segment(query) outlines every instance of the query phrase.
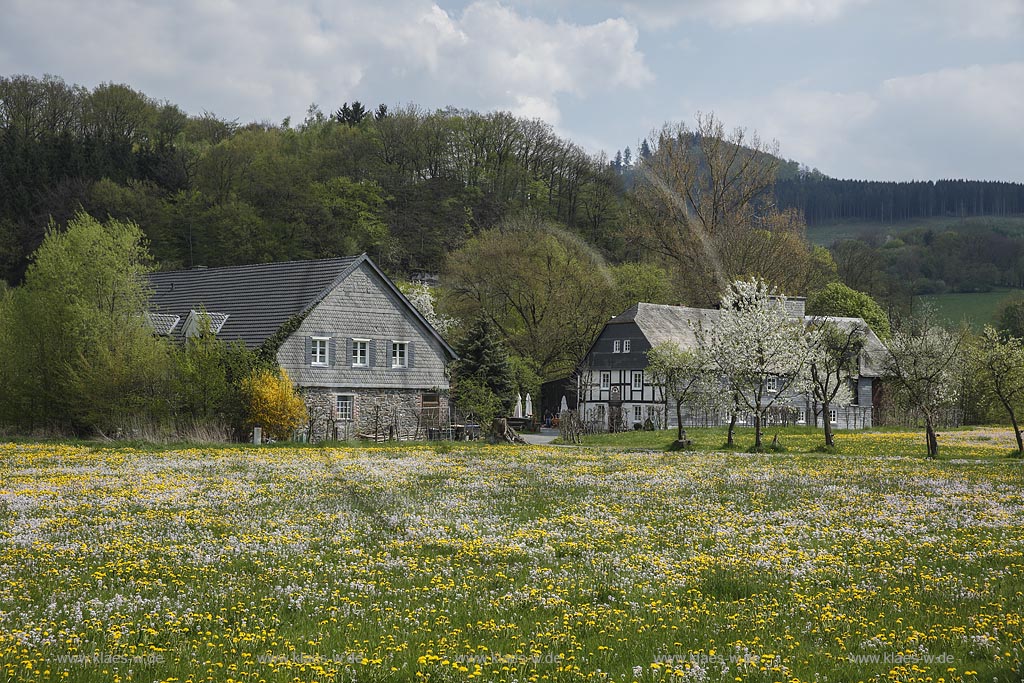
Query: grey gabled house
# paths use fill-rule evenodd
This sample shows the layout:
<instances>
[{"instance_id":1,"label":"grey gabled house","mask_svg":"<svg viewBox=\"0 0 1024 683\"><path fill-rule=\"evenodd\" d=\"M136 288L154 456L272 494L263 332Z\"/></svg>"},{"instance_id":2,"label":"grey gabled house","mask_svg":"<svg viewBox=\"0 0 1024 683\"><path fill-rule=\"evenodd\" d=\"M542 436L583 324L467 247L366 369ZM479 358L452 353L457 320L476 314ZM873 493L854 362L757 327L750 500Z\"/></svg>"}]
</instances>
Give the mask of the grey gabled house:
<instances>
[{"instance_id":1,"label":"grey gabled house","mask_svg":"<svg viewBox=\"0 0 1024 683\"><path fill-rule=\"evenodd\" d=\"M578 374L580 410L586 419L609 429L628 429L650 420L660 427L676 427L675 410L667 410L666 398L647 374L647 351L662 342L671 342L684 349L695 349L698 344L696 329L714 327L718 318L719 310L644 303L640 302L611 319L590 348ZM865 331L865 346L858 360L858 373L851 379L854 402L846 405L833 405L828 416L806 396L791 396L768 418L800 424L819 424L827 418L836 428L859 428L873 426L880 391L886 350L882 342L861 318L806 316L803 298L788 298L786 304L789 314L809 322L816 320L830 321L845 330L857 326ZM723 424L729 420L726 414L707 414L684 406L684 426Z\"/></svg>"},{"instance_id":2,"label":"grey gabled house","mask_svg":"<svg viewBox=\"0 0 1024 683\"><path fill-rule=\"evenodd\" d=\"M445 366L456 357L453 349L366 254L352 257L151 273L150 320L155 332L181 341L203 328L201 317L207 316L210 331L226 342L240 341L251 349L268 348L301 391L310 410L312 438L363 436L416 438L432 427L447 426L449 383Z\"/></svg>"}]
</instances>

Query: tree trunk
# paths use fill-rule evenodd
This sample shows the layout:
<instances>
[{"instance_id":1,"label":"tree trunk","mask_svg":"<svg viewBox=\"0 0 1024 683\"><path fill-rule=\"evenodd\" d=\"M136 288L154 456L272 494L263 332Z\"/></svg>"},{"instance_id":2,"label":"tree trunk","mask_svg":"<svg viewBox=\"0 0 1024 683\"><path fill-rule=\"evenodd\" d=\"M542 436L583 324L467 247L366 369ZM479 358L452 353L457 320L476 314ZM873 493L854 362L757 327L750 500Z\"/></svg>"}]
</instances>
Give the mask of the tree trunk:
<instances>
[{"instance_id":1,"label":"tree trunk","mask_svg":"<svg viewBox=\"0 0 1024 683\"><path fill-rule=\"evenodd\" d=\"M1024 443L1022 443L1022 437L1021 430L1018 424L1014 411L1010 410L1010 416L1016 439L1019 455L1024 455Z\"/></svg>"},{"instance_id":2,"label":"tree trunk","mask_svg":"<svg viewBox=\"0 0 1024 683\"><path fill-rule=\"evenodd\" d=\"M681 442L684 438L684 429L682 424L681 413L681 407L682 401L676 401L677 429L677 440Z\"/></svg>"},{"instance_id":3,"label":"tree trunk","mask_svg":"<svg viewBox=\"0 0 1024 683\"><path fill-rule=\"evenodd\" d=\"M735 428L737 420L737 415L735 411L731 413L730 418L727 435L727 446L734 446L734 436Z\"/></svg>"},{"instance_id":4,"label":"tree trunk","mask_svg":"<svg viewBox=\"0 0 1024 683\"><path fill-rule=\"evenodd\" d=\"M831 425L830 414L830 402L824 402L822 411L824 428L825 444L828 447L834 447L834 436Z\"/></svg>"},{"instance_id":5,"label":"tree trunk","mask_svg":"<svg viewBox=\"0 0 1024 683\"><path fill-rule=\"evenodd\" d=\"M1022 442L1022 434L1012 405L1007 400L1002 400L1004 406L1011 420L1015 435L1017 446L1017 451L1019 455L1024 455L1024 442Z\"/></svg>"},{"instance_id":6,"label":"tree trunk","mask_svg":"<svg viewBox=\"0 0 1024 683\"><path fill-rule=\"evenodd\" d=\"M492 435L494 439L511 443L526 444L525 440L509 425L507 419L503 418L495 418L492 423Z\"/></svg>"},{"instance_id":7,"label":"tree trunk","mask_svg":"<svg viewBox=\"0 0 1024 683\"><path fill-rule=\"evenodd\" d=\"M934 459L938 457L938 449L937 438L931 418L926 416L926 433L928 458Z\"/></svg>"},{"instance_id":8,"label":"tree trunk","mask_svg":"<svg viewBox=\"0 0 1024 683\"><path fill-rule=\"evenodd\" d=\"M762 435L761 431L762 421L762 415L761 411L755 411L755 439L754 450L758 451L762 450Z\"/></svg>"}]
</instances>

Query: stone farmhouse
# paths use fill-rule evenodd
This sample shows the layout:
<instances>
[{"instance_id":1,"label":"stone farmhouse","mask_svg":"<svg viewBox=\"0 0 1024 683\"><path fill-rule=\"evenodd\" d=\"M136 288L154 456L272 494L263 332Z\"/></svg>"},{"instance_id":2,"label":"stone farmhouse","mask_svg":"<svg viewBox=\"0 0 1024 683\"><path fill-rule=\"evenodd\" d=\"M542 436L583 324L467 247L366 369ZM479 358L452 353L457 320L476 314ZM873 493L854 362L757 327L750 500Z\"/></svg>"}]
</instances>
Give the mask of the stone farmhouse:
<instances>
[{"instance_id":1,"label":"stone farmhouse","mask_svg":"<svg viewBox=\"0 0 1024 683\"><path fill-rule=\"evenodd\" d=\"M364 435L373 438L422 438L426 430L449 425L447 363L456 357L453 349L366 254L353 257L151 273L150 319L157 333L181 341L200 330L203 315L208 316L210 331L226 342L242 342L250 349L263 349L276 355L277 361L299 387L310 410L309 437L314 440Z\"/></svg>"},{"instance_id":2,"label":"stone farmhouse","mask_svg":"<svg viewBox=\"0 0 1024 683\"><path fill-rule=\"evenodd\" d=\"M659 387L651 383L647 370L647 351L662 342L672 342L684 349L695 349L698 344L696 330L716 325L719 310L639 303L608 322L588 352L579 372L579 409L586 420L612 430L635 428L650 419L657 427L676 427L675 410L667 410L667 403ZM805 316L803 298L788 298L786 304L789 314L807 320L828 320L847 330L856 325L865 330L865 345L858 361L858 374L852 380L853 404L834 405L827 416L806 396L788 396L773 408L768 420L778 423L819 425L826 418L837 428L860 428L874 425L880 398L882 369L886 351L881 341L861 318ZM684 406L684 426L710 426L728 423L728 414L708 414ZM752 423L752 416L740 415L740 422ZM770 379L767 392L774 388Z\"/></svg>"}]
</instances>

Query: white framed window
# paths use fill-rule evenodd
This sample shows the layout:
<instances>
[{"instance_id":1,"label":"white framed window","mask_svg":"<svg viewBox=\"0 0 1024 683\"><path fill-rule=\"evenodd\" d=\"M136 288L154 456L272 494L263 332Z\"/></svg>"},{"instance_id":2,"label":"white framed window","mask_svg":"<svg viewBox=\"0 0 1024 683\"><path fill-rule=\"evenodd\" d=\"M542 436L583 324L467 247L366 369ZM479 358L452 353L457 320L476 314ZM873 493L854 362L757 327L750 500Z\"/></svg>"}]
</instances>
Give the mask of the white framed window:
<instances>
[{"instance_id":1,"label":"white framed window","mask_svg":"<svg viewBox=\"0 0 1024 683\"><path fill-rule=\"evenodd\" d=\"M642 391L643 387L643 371L634 371L631 378L632 384L632 389Z\"/></svg>"},{"instance_id":2,"label":"white framed window","mask_svg":"<svg viewBox=\"0 0 1024 683\"><path fill-rule=\"evenodd\" d=\"M829 420L831 424L836 424L838 421L838 414L836 409L829 409Z\"/></svg>"},{"instance_id":3,"label":"white framed window","mask_svg":"<svg viewBox=\"0 0 1024 683\"><path fill-rule=\"evenodd\" d=\"M622 350L622 344L621 340L614 340L613 343L613 353L620 353Z\"/></svg>"},{"instance_id":4,"label":"white framed window","mask_svg":"<svg viewBox=\"0 0 1024 683\"><path fill-rule=\"evenodd\" d=\"M324 366L328 365L329 355L329 343L330 339L325 337L313 337L311 340L311 364L314 366Z\"/></svg>"},{"instance_id":5,"label":"white framed window","mask_svg":"<svg viewBox=\"0 0 1024 683\"><path fill-rule=\"evenodd\" d=\"M772 376L767 378L766 383L767 392L774 393L778 391L779 382L777 377Z\"/></svg>"},{"instance_id":6,"label":"white framed window","mask_svg":"<svg viewBox=\"0 0 1024 683\"><path fill-rule=\"evenodd\" d=\"M368 355L369 340L359 339L352 339L352 367L368 367L369 353Z\"/></svg>"},{"instance_id":7,"label":"white framed window","mask_svg":"<svg viewBox=\"0 0 1024 683\"><path fill-rule=\"evenodd\" d=\"M408 342L400 342L396 341L392 342L391 351L391 368L403 368L408 367Z\"/></svg>"},{"instance_id":8,"label":"white framed window","mask_svg":"<svg viewBox=\"0 0 1024 683\"><path fill-rule=\"evenodd\" d=\"M635 405L633 409L633 421L639 423L643 421L643 407L640 405Z\"/></svg>"},{"instance_id":9,"label":"white framed window","mask_svg":"<svg viewBox=\"0 0 1024 683\"><path fill-rule=\"evenodd\" d=\"M336 419L343 421L351 421L353 418L354 396L350 395L336 395Z\"/></svg>"},{"instance_id":10,"label":"white framed window","mask_svg":"<svg viewBox=\"0 0 1024 683\"><path fill-rule=\"evenodd\" d=\"M600 387L602 390L606 390L610 388L610 372L606 371L602 371L600 374Z\"/></svg>"},{"instance_id":11,"label":"white framed window","mask_svg":"<svg viewBox=\"0 0 1024 683\"><path fill-rule=\"evenodd\" d=\"M806 410L802 409L798 409L797 413L796 424L806 424Z\"/></svg>"},{"instance_id":12,"label":"white framed window","mask_svg":"<svg viewBox=\"0 0 1024 683\"><path fill-rule=\"evenodd\" d=\"M630 353L631 341L632 340L627 339L622 341L622 352L625 353Z\"/></svg>"}]
</instances>

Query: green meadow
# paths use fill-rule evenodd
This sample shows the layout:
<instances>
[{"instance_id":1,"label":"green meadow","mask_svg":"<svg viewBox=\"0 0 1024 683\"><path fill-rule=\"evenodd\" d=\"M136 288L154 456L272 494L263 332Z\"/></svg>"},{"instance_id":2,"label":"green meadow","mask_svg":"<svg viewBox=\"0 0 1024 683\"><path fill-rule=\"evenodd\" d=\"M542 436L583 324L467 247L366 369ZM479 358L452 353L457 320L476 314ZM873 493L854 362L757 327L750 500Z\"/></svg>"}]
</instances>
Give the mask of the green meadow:
<instances>
[{"instance_id":1,"label":"green meadow","mask_svg":"<svg viewBox=\"0 0 1024 683\"><path fill-rule=\"evenodd\" d=\"M789 453L639 452L667 434L628 434L629 447L568 448L465 445L326 448L184 448L149 450L76 444L0 443L0 669L10 681L368 681L610 681L801 682L846 681L1020 683L1024 653L1024 482L1020 460L1007 458L998 432L944 432L943 459L928 462L903 442L909 432L839 433L840 454L797 453L816 439L813 433L783 433ZM711 447L723 435L709 431L701 437Z\"/></svg>"}]
</instances>

